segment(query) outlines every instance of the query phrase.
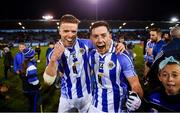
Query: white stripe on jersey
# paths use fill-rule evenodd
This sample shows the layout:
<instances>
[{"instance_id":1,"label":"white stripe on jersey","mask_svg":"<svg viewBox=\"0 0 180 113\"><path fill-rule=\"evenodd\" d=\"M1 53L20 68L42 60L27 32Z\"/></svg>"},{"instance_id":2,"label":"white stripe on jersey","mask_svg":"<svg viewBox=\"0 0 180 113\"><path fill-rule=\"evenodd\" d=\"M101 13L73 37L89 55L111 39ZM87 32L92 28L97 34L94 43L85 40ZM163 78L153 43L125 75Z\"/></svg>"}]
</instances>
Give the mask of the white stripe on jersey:
<instances>
[{"instance_id":1,"label":"white stripe on jersey","mask_svg":"<svg viewBox=\"0 0 180 113\"><path fill-rule=\"evenodd\" d=\"M127 77L134 76L135 73L134 70L133 64L130 58L125 54L121 54L122 59L126 59L124 63L131 67L131 69L130 71L126 71L122 70L122 68L118 59L114 59L115 61L115 62L110 59L113 59L112 52L114 52L114 49L111 53L110 51L104 55L102 56L106 56L104 61L103 68L104 72L103 73L103 78L102 76L101 80L104 81L102 85L98 82L99 62L100 57L99 59L100 54L96 52L94 55L95 64L94 61L91 61L92 59L90 58L90 63L94 63L94 71L97 84L98 91L95 90L93 106L94 105L95 107L97 102L97 107L98 109L103 111L103 107L102 102L105 106L107 104L104 109L106 109L107 106L107 112L115 112L114 110L115 108L114 103L114 93L119 93L119 96L122 97L123 95L123 88L119 85L121 84L120 77L121 71L123 71L124 76ZM107 91L107 98L104 100L107 100L107 103L104 103L105 102L101 99L105 98L102 96L102 92L105 88ZM121 97L120 100L119 104L117 104L116 109L118 105L118 111L120 111L121 101ZM115 73L114 71L112 76L111 74L110 76L110 71L112 72L111 70L114 70L115 68ZM97 101L95 100L96 98L96 92L97 94ZM113 89L115 87L118 89ZM112 47L111 49L113 49ZM112 78L113 76L113 80ZM104 112L106 112L105 110ZM117 81L114 81L115 80ZM116 85L113 85L114 84Z\"/></svg>"},{"instance_id":2,"label":"white stripe on jersey","mask_svg":"<svg viewBox=\"0 0 180 113\"><path fill-rule=\"evenodd\" d=\"M28 71L36 70L37 68L33 65L32 65L28 67L27 70Z\"/></svg>"},{"instance_id":3,"label":"white stripe on jersey","mask_svg":"<svg viewBox=\"0 0 180 113\"><path fill-rule=\"evenodd\" d=\"M67 62L65 62L67 65L67 67L66 67L69 71L69 75L66 75L66 73L65 66L63 66L64 73L62 77L61 92L63 97L68 98L70 98L68 90L70 89L72 91L70 91L72 95L72 99L74 98L78 98L78 89L81 93L82 91L82 96L85 96L83 95L88 94L87 88L87 84L85 80L86 80L86 75L84 65L84 63L86 63L89 61L84 61L83 55L84 53L87 58L88 56L88 48L84 43L85 49L82 46L81 48L78 40L77 38L76 44L74 46L75 51L75 55L78 61L78 65L77 63L76 68L78 73L76 75L73 71L73 68L72 68L74 64L73 60L73 56L68 49L69 48L65 48L64 54ZM90 76L89 67L87 64L87 67L88 77L90 81ZM49 54L49 58L48 58L50 61L50 57L52 56L53 51ZM79 89L75 86L80 85L81 85L82 89ZM70 88L68 88L69 83L73 86ZM80 81L80 83L79 84L76 82ZM85 53L86 51L86 55ZM70 77L70 81L69 79ZM78 78L80 79L77 79Z\"/></svg>"}]
</instances>

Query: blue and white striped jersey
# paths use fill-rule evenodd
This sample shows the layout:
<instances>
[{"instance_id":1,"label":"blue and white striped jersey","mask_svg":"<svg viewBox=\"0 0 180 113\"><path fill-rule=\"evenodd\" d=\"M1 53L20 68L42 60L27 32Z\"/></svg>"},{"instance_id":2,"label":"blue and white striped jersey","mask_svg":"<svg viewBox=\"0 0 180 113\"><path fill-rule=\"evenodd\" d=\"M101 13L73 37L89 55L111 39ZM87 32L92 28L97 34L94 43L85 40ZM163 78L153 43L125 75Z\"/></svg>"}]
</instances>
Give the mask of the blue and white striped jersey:
<instances>
[{"instance_id":1,"label":"blue and white striped jersey","mask_svg":"<svg viewBox=\"0 0 180 113\"><path fill-rule=\"evenodd\" d=\"M36 64L32 61L31 60L28 64L28 66L26 70L26 75L28 79L28 83L32 85L36 85L39 84L39 80L37 76L37 71Z\"/></svg>"},{"instance_id":2,"label":"blue and white striped jersey","mask_svg":"<svg viewBox=\"0 0 180 113\"><path fill-rule=\"evenodd\" d=\"M59 61L58 59L58 71L64 73L61 80L61 96L71 99L83 97L85 94L89 94L91 93L90 78L90 71L88 61L88 52L91 45L85 45L84 41L91 41L89 40L83 40L77 39L75 44L74 47L70 48L65 48L65 50L60 59ZM53 52L54 51L52 51L49 56L49 61Z\"/></svg>"},{"instance_id":3,"label":"blue and white striped jersey","mask_svg":"<svg viewBox=\"0 0 180 113\"><path fill-rule=\"evenodd\" d=\"M108 52L103 55L102 55L97 52L97 50L93 50L90 54L89 57L91 69L92 69L95 76L96 81L95 79L96 84L93 97L93 103L92 103L95 107L104 112L122 112L120 111L127 109L125 108L124 108L126 97L127 99L127 92L128 88L127 77L135 76L136 74L134 70L134 67L130 58L125 54L124 53L116 55L115 52L115 48L112 41L112 43L111 46Z\"/></svg>"},{"instance_id":4,"label":"blue and white striped jersey","mask_svg":"<svg viewBox=\"0 0 180 113\"><path fill-rule=\"evenodd\" d=\"M144 61L146 61L152 63L154 61L154 57L152 53L152 55L148 55L148 51L147 53L148 49L153 49L153 48L155 45L155 43L150 40L149 40L146 45L146 54L144 56Z\"/></svg>"}]
</instances>

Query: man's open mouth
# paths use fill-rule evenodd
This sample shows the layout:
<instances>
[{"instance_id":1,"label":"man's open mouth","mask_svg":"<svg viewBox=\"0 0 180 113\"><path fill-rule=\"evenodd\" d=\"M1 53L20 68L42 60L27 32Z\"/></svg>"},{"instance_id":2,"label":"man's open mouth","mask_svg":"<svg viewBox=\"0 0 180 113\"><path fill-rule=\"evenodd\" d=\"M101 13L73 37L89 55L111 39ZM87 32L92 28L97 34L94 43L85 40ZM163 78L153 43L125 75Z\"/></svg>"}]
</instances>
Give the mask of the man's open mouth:
<instances>
[{"instance_id":1,"label":"man's open mouth","mask_svg":"<svg viewBox=\"0 0 180 113\"><path fill-rule=\"evenodd\" d=\"M97 45L98 50L99 49L101 49L105 48L105 45Z\"/></svg>"}]
</instances>

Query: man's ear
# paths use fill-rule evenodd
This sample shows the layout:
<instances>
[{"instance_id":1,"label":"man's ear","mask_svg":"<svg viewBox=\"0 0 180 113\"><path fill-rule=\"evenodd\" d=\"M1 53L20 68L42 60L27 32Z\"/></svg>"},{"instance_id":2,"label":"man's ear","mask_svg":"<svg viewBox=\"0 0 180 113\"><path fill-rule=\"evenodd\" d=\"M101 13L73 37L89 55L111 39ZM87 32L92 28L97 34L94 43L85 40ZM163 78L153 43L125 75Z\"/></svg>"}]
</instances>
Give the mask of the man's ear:
<instances>
[{"instance_id":1,"label":"man's ear","mask_svg":"<svg viewBox=\"0 0 180 113\"><path fill-rule=\"evenodd\" d=\"M112 39L112 33L109 33L109 38Z\"/></svg>"}]
</instances>

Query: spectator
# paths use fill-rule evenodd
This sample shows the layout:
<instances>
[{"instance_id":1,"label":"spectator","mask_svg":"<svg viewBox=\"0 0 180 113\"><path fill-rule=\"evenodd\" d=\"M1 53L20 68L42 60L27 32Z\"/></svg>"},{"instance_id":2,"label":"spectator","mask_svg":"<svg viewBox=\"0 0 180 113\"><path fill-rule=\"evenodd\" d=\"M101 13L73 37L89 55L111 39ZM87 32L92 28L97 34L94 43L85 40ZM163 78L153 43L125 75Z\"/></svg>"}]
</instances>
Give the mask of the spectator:
<instances>
[{"instance_id":1,"label":"spectator","mask_svg":"<svg viewBox=\"0 0 180 113\"><path fill-rule=\"evenodd\" d=\"M180 112L180 63L178 58L178 60L176 59L172 56L165 58L165 60L161 61L159 65L159 73L158 77L162 84L162 86L151 93L149 95L147 100L149 101L151 107L151 111L166 112Z\"/></svg>"},{"instance_id":2,"label":"spectator","mask_svg":"<svg viewBox=\"0 0 180 113\"><path fill-rule=\"evenodd\" d=\"M0 58L4 57L3 56L3 50L0 49Z\"/></svg>"},{"instance_id":3,"label":"spectator","mask_svg":"<svg viewBox=\"0 0 180 113\"><path fill-rule=\"evenodd\" d=\"M164 32L162 35L162 40L163 40L167 43L169 43L172 39L172 37L171 37L169 32Z\"/></svg>"},{"instance_id":4,"label":"spectator","mask_svg":"<svg viewBox=\"0 0 180 113\"><path fill-rule=\"evenodd\" d=\"M35 54L35 51L34 50L30 48L27 48L23 50L24 60L23 64L22 65L22 71L20 71L20 77L22 81L23 87L23 91L24 95L28 98L29 104L29 112L36 112L37 108L39 92L40 84L37 74L37 71L36 60L33 58Z\"/></svg>"},{"instance_id":5,"label":"spectator","mask_svg":"<svg viewBox=\"0 0 180 113\"><path fill-rule=\"evenodd\" d=\"M166 58L164 57L168 57L171 56L180 58L180 28L178 25L177 27L173 27L170 31L171 37L172 37L172 41L171 41L166 45L162 48L162 50L158 56L156 58L152 66L151 67L150 71L147 74L148 79L149 77L148 87L150 87L150 89L153 89L159 86L160 82L158 79L158 75L159 65L160 62Z\"/></svg>"},{"instance_id":6,"label":"spectator","mask_svg":"<svg viewBox=\"0 0 180 113\"><path fill-rule=\"evenodd\" d=\"M147 42L146 49L145 48L146 52L144 56L144 62L145 60L144 69L144 74L143 79L144 85L147 85L148 81L147 78L148 80L147 76L147 73L151 67L152 64L154 60L154 57L152 53L153 52L153 48L155 44L156 43L154 43L150 40Z\"/></svg>"},{"instance_id":7,"label":"spectator","mask_svg":"<svg viewBox=\"0 0 180 113\"><path fill-rule=\"evenodd\" d=\"M4 50L4 70L5 80L9 79L8 78L8 71L11 71L11 68L13 64L13 59L10 49L7 47L5 47Z\"/></svg>"},{"instance_id":8,"label":"spectator","mask_svg":"<svg viewBox=\"0 0 180 113\"><path fill-rule=\"evenodd\" d=\"M150 37L151 41L155 43L155 45L153 47L153 52L152 53L154 57L155 58L160 51L161 51L162 47L165 43L161 38L161 34L162 34L159 28L151 28L149 34L150 32Z\"/></svg>"},{"instance_id":9,"label":"spectator","mask_svg":"<svg viewBox=\"0 0 180 113\"><path fill-rule=\"evenodd\" d=\"M21 70L22 70L22 65L24 61L24 57L22 51L23 53L23 51L26 47L24 43L22 42L20 43L19 44L19 52L15 55L14 60L14 72L19 75Z\"/></svg>"},{"instance_id":10,"label":"spectator","mask_svg":"<svg viewBox=\"0 0 180 113\"><path fill-rule=\"evenodd\" d=\"M36 46L35 50L36 54L38 57L37 62L40 62L40 55L41 51L40 44L37 46Z\"/></svg>"}]
</instances>

